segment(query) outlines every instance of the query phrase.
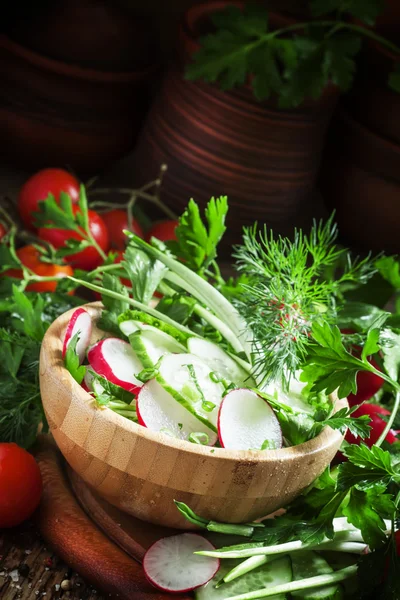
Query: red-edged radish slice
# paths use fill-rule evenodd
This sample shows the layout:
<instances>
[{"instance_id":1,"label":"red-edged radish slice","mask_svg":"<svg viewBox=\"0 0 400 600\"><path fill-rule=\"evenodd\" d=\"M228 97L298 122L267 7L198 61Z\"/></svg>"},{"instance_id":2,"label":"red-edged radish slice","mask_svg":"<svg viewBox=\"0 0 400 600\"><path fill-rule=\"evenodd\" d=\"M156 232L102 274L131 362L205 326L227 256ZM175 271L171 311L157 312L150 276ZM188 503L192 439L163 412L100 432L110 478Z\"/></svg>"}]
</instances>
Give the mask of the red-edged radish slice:
<instances>
[{"instance_id":1,"label":"red-edged radish slice","mask_svg":"<svg viewBox=\"0 0 400 600\"><path fill-rule=\"evenodd\" d=\"M94 376L93 372L86 368L86 372L83 380L81 384L82 388L89 393L92 393L93 389L92 388L92 382L94 378Z\"/></svg>"},{"instance_id":2,"label":"red-edged radish slice","mask_svg":"<svg viewBox=\"0 0 400 600\"><path fill-rule=\"evenodd\" d=\"M233 450L258 450L268 441L268 448L282 448L282 432L277 417L268 403L254 392L248 389L238 389L230 392L225 396L221 404L218 417L218 427L219 439L222 447Z\"/></svg>"},{"instance_id":3,"label":"red-edged radish slice","mask_svg":"<svg viewBox=\"0 0 400 600\"><path fill-rule=\"evenodd\" d=\"M64 358L69 344L75 335L78 333L79 337L76 348L80 363L83 363L86 351L89 345L90 339L92 332L92 322L89 314L84 308L77 308L72 315L67 326L63 344L62 357Z\"/></svg>"},{"instance_id":4,"label":"red-edged radish slice","mask_svg":"<svg viewBox=\"0 0 400 600\"><path fill-rule=\"evenodd\" d=\"M207 583L218 571L220 564L219 559L203 556L195 555L194 552L204 550L215 550L214 546L206 539L198 534L186 533L163 538L154 543L147 551L144 557L143 564L144 572L148 580L156 587L167 592L187 592Z\"/></svg>"},{"instance_id":5,"label":"red-edged radish slice","mask_svg":"<svg viewBox=\"0 0 400 600\"><path fill-rule=\"evenodd\" d=\"M118 338L106 338L91 347L88 353L88 359L91 366L96 373L103 376L111 382L129 391L134 394L138 393L143 384L134 375L143 370L143 366L130 345L130 344Z\"/></svg>"},{"instance_id":6,"label":"red-edged radish slice","mask_svg":"<svg viewBox=\"0 0 400 600\"><path fill-rule=\"evenodd\" d=\"M190 434L197 433L205 433L209 439L207 445L213 446L217 439L217 434L203 422L198 419L182 405L170 394L154 379L147 382L141 389L138 395L136 404L138 420L140 424L152 430L167 434L180 439L189 440Z\"/></svg>"}]
</instances>

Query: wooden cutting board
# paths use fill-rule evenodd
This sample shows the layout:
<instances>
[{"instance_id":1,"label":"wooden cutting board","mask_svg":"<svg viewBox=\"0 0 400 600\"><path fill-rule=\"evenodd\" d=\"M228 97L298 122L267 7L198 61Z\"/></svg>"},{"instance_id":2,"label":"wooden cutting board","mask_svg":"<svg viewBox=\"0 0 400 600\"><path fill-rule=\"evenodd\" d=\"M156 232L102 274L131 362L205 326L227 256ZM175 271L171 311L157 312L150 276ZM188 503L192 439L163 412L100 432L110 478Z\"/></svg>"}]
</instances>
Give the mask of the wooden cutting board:
<instances>
[{"instance_id":1,"label":"wooden cutting board","mask_svg":"<svg viewBox=\"0 0 400 600\"><path fill-rule=\"evenodd\" d=\"M146 581L140 562L147 548L160 537L176 533L172 530L145 523L122 513L99 498L69 469L69 474L62 456L51 437L42 435L38 441L35 453L43 478L43 495L37 517L40 533L47 543L62 560L100 591L109 596L121 600L165 600L173 596L158 591ZM190 596L173 594L174 600L189 600Z\"/></svg>"}]
</instances>

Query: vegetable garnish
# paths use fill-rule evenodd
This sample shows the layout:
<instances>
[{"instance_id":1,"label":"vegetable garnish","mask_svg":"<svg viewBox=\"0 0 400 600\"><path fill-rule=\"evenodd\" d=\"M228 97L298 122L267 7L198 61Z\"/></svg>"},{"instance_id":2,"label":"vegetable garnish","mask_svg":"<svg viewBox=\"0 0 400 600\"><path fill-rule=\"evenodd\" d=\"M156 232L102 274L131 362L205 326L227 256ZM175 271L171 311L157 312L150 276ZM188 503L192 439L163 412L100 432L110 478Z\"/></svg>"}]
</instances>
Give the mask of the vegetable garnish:
<instances>
[{"instance_id":1,"label":"vegetable garnish","mask_svg":"<svg viewBox=\"0 0 400 600\"><path fill-rule=\"evenodd\" d=\"M380 35L372 28L357 24L358 19L371 26L382 10L383 3L378 0L366 0L362 2L355 0L312 0L310 4L313 21L292 23L277 29L272 29L270 16L265 8L255 3L246 3L243 10L236 6L228 6L223 10L215 11L210 17L215 30L200 38L201 49L194 55L194 61L187 66L186 77L191 80L201 79L207 82L218 82L223 91L244 85L249 77L255 97L261 101L277 95L279 108L292 108L298 106L307 98L319 99L325 87L332 83L345 91L351 87L356 69L355 57L361 49L363 37L371 38L395 54L400 54L400 48L391 41ZM399 75L396 69L389 77L388 83L395 91L400 91Z\"/></svg>"}]
</instances>

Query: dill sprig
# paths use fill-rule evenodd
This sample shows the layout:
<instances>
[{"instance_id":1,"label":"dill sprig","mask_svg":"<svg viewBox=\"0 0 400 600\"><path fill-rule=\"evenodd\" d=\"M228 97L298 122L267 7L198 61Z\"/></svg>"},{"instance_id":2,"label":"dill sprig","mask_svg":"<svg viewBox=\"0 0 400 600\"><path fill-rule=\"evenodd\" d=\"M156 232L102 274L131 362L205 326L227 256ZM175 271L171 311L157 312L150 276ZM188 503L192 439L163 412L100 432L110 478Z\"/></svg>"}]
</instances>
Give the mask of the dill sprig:
<instances>
[{"instance_id":1,"label":"dill sprig","mask_svg":"<svg viewBox=\"0 0 400 600\"><path fill-rule=\"evenodd\" d=\"M376 271L371 257L352 259L349 252L335 243L338 232L332 216L325 222L315 222L308 236L300 230L295 230L293 240L279 235L275 238L273 232L264 227L260 232L256 224L244 230L243 243L234 250L237 271L247 274L248 281L240 286L243 293L232 301L253 332L252 359L254 374L260 386L272 380L281 380L285 388L307 353L313 321L322 319L332 323L336 319L337 300L344 283L365 283ZM325 272L335 270L338 264L342 265L340 274L335 278L323 276Z\"/></svg>"}]
</instances>

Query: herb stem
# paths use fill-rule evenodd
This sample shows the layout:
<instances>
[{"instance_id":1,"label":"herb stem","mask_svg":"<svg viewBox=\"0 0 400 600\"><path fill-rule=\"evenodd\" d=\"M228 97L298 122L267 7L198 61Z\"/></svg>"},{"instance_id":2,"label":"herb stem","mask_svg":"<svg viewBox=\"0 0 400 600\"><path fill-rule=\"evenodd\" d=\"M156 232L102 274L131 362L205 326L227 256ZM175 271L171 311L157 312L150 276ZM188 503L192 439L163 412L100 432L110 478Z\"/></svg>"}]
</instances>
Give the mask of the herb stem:
<instances>
[{"instance_id":1,"label":"herb stem","mask_svg":"<svg viewBox=\"0 0 400 600\"><path fill-rule=\"evenodd\" d=\"M390 417L382 433L378 439L375 445L379 447L381 446L386 437L389 432L396 417L400 404L400 392L397 390L395 401Z\"/></svg>"},{"instance_id":2,"label":"herb stem","mask_svg":"<svg viewBox=\"0 0 400 600\"><path fill-rule=\"evenodd\" d=\"M251 592L229 597L225 600L254 600L261 598L284 594L296 591L330 585L334 583L338 583L356 575L358 567L356 565L352 565L336 572L312 577L279 585L272 587L265 588Z\"/></svg>"}]
</instances>

